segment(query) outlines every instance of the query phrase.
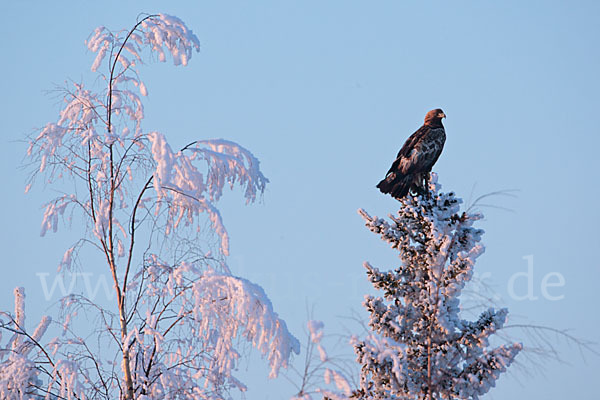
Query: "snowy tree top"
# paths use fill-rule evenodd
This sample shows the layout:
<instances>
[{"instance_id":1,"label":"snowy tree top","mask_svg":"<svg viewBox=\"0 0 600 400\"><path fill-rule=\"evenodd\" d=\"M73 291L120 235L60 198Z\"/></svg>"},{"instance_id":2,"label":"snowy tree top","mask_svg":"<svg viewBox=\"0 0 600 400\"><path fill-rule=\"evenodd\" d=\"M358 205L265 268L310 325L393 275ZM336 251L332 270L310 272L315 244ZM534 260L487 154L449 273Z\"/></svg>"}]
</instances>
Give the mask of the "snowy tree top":
<instances>
[{"instance_id":1,"label":"snowy tree top","mask_svg":"<svg viewBox=\"0 0 600 400\"><path fill-rule=\"evenodd\" d=\"M484 248L480 241L484 231L472 225L483 216L478 213L460 212L461 200L452 193L441 193L436 174L432 174L428 192L421 195L410 195L400 200L400 210L388 220L372 217L365 210L358 210L369 228L400 253L401 265L390 271L382 271L365 262L367 277L374 287L384 293L382 297L366 296L364 306L370 314L369 326L375 332L362 341L355 341L355 351L362 366L360 399L394 398L403 399L475 399L488 391L521 349L520 342L490 349L488 338L502 327L507 318L507 310L486 309L475 322L461 319L459 298L466 283L471 280L476 259L483 253Z\"/></svg>"}]
</instances>

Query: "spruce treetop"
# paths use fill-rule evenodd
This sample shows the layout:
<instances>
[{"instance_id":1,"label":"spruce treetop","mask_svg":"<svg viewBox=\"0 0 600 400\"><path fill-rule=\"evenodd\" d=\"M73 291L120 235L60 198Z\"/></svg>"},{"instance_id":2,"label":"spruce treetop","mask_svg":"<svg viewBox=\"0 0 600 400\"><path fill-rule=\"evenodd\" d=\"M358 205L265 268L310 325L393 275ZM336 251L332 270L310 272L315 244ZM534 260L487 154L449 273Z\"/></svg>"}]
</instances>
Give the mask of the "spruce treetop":
<instances>
[{"instance_id":1,"label":"spruce treetop","mask_svg":"<svg viewBox=\"0 0 600 400\"><path fill-rule=\"evenodd\" d=\"M486 309L475 322L460 318L459 298L466 283L472 279L475 261L485 250L480 242L484 230L474 227L474 223L482 218L482 214L460 210L461 199L451 192L441 193L436 174L432 174L428 192L423 195L407 196L400 200L400 211L390 221L370 216L365 210L358 210L369 228L400 253L401 265L390 271L381 271L365 262L368 278L375 288L383 292L382 297L366 296L364 305L370 314L369 326L374 333L364 340L353 343L361 367L361 387L355 395L362 399L475 399L487 392L523 347L519 342L490 349L489 337L502 327L507 318L507 309Z\"/></svg>"}]
</instances>

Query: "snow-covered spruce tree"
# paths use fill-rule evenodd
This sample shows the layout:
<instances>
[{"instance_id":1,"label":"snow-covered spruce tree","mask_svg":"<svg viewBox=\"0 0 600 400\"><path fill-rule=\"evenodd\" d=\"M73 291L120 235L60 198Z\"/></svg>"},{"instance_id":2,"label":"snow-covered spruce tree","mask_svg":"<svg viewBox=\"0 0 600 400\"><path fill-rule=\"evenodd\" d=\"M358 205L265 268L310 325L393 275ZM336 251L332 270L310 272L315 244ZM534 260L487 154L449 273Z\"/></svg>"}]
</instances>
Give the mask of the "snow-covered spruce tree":
<instances>
[{"instance_id":1,"label":"snow-covered spruce tree","mask_svg":"<svg viewBox=\"0 0 600 400\"><path fill-rule=\"evenodd\" d=\"M519 342L490 349L489 337L502 327L507 317L507 310L487 309L474 322L460 319L459 297L464 286L472 277L475 260L485 249L479 242L484 231L473 227L473 223L482 218L481 214L460 211L461 200L452 193L442 193L434 173L428 191L422 196L407 196L400 201L401 208L396 216L390 216L391 221L372 217L363 210L359 210L369 229L378 235L400 253L401 266L385 273L365 262L367 275L374 288L383 292L383 297L367 296L364 305L370 314L369 326L375 332L364 340L354 342L358 362L361 366L361 386L354 396L363 399L476 399L491 388L522 348Z\"/></svg>"},{"instance_id":2,"label":"snow-covered spruce tree","mask_svg":"<svg viewBox=\"0 0 600 400\"><path fill-rule=\"evenodd\" d=\"M199 45L198 39L179 18L166 15L148 15L129 30L114 33L101 26L86 41L88 49L96 54L91 70L98 73L95 90L78 83L64 90L64 104L56 122L49 123L30 140L28 155L34 170L29 187L37 178L65 193L46 204L41 233L55 231L64 217L84 227L83 237L67 250L60 265L63 271L75 269L111 276L115 297L109 304L81 295L69 295L61 300L60 336L43 343L43 338L51 318L45 318L31 335L25 326L24 291L19 287L15 292L15 313L0 312L0 396L4 399L228 399L228 390L245 390L245 386L232 375L240 355L237 344L244 339L260 351L268 361L273 377L286 365L292 352L299 352L299 342L288 332L285 322L278 318L262 288L240 277L233 276L227 266L228 236L215 203L221 196L225 186L241 185L247 203L255 200L268 182L259 169L259 162L247 149L225 139L193 141L178 151L173 151L162 133L143 130L144 111L141 99L148 92L137 71L145 56L155 57L164 62L169 55L176 65L186 65Z\"/></svg>"}]
</instances>

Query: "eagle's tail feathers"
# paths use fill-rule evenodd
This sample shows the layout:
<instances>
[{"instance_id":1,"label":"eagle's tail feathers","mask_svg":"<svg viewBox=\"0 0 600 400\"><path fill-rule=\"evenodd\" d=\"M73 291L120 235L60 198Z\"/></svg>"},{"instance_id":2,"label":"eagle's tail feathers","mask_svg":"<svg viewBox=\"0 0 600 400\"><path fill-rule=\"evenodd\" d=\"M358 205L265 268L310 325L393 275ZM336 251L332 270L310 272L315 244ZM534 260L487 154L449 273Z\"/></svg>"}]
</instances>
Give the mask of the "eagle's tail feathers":
<instances>
[{"instance_id":1,"label":"eagle's tail feathers","mask_svg":"<svg viewBox=\"0 0 600 400\"><path fill-rule=\"evenodd\" d=\"M391 195L395 198L399 200L407 195L410 189L411 185L412 182L410 181L403 180L394 186L393 191L392 189Z\"/></svg>"},{"instance_id":2,"label":"eagle's tail feathers","mask_svg":"<svg viewBox=\"0 0 600 400\"><path fill-rule=\"evenodd\" d=\"M413 177L410 175L398 175L391 173L384 179L378 183L377 187L382 193L387 194L391 194L394 198L399 199L407 195L413 182Z\"/></svg>"},{"instance_id":3,"label":"eagle's tail feathers","mask_svg":"<svg viewBox=\"0 0 600 400\"><path fill-rule=\"evenodd\" d=\"M389 179L389 176L379 182L376 187L383 193L390 193L391 189L393 188L393 179Z\"/></svg>"}]
</instances>

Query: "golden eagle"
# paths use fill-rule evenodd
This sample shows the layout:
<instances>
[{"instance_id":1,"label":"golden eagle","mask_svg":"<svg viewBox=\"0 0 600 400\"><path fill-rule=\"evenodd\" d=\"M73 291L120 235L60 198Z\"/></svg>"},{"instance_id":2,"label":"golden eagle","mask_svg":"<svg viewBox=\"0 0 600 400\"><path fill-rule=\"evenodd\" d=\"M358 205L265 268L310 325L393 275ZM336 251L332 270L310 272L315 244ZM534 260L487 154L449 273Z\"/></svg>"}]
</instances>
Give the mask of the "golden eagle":
<instances>
[{"instance_id":1,"label":"golden eagle","mask_svg":"<svg viewBox=\"0 0 600 400\"><path fill-rule=\"evenodd\" d=\"M377 186L382 193L388 193L396 199L400 199L408 194L411 189L417 193L426 190L430 171L442 152L446 137L442 121L446 117L442 109L435 109L427 112L423 125L407 139L385 177Z\"/></svg>"}]
</instances>

